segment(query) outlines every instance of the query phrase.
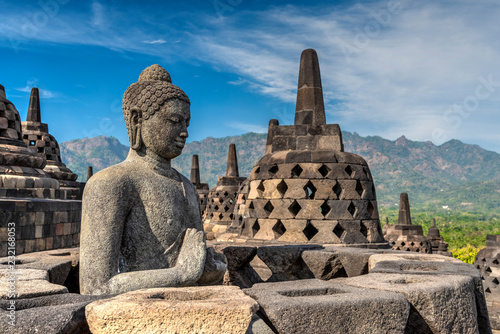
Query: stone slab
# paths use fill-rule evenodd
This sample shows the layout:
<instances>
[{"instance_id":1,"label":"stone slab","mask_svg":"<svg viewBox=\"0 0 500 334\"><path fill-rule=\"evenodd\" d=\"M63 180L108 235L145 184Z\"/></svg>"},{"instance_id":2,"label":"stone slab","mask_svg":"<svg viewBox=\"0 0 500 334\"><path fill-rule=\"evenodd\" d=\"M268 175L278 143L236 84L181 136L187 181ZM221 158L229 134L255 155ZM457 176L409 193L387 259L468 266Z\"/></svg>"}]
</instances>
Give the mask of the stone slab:
<instances>
[{"instance_id":1,"label":"stone slab","mask_svg":"<svg viewBox=\"0 0 500 334\"><path fill-rule=\"evenodd\" d=\"M404 333L408 316L410 311L410 306L406 298L399 294L387 292L379 292L375 290L355 288L336 283L337 280L325 281L312 279L286 282L257 284L243 291L258 301L263 313L279 332L283 334L300 333L314 334L319 333Z\"/></svg>"},{"instance_id":2,"label":"stone slab","mask_svg":"<svg viewBox=\"0 0 500 334\"><path fill-rule=\"evenodd\" d=\"M251 298L245 295L238 287L230 286L209 286L205 287L167 288L145 289L126 293L111 299L94 302L86 306L86 316L92 334L110 333L245 333L252 321L253 316L259 308L258 304Z\"/></svg>"},{"instance_id":3,"label":"stone slab","mask_svg":"<svg viewBox=\"0 0 500 334\"><path fill-rule=\"evenodd\" d=\"M473 278L468 276L448 275L422 275L369 273L371 274L350 278L337 278L338 283L360 288L363 287L396 293L404 295L412 305L407 328L409 333L479 333L475 297L475 286Z\"/></svg>"},{"instance_id":4,"label":"stone slab","mask_svg":"<svg viewBox=\"0 0 500 334\"><path fill-rule=\"evenodd\" d=\"M26 298L30 298L47 295L66 293L68 292L68 289L64 286L51 283L45 280L37 280L19 281L15 282L15 287L13 284L11 287L11 282L3 279L0 283L0 299L5 299L9 298L10 291L15 291L16 299Z\"/></svg>"}]
</instances>

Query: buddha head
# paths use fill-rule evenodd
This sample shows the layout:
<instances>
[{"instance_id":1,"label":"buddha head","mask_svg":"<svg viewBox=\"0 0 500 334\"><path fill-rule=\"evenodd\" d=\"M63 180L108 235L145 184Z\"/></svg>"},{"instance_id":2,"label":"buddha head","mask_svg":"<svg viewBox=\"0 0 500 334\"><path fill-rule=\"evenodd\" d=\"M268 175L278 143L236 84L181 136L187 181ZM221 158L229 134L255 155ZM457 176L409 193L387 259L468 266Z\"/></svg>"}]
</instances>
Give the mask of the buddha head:
<instances>
[{"instance_id":1,"label":"buddha head","mask_svg":"<svg viewBox=\"0 0 500 334\"><path fill-rule=\"evenodd\" d=\"M152 65L144 70L140 75L138 81L130 86L126 91L123 98L123 111L129 137L131 148L139 152L150 151L165 159L172 159L181 154L185 141L188 136L187 128L190 120L190 102L188 96L178 87L173 85L169 73L159 65Z\"/></svg>"}]
</instances>

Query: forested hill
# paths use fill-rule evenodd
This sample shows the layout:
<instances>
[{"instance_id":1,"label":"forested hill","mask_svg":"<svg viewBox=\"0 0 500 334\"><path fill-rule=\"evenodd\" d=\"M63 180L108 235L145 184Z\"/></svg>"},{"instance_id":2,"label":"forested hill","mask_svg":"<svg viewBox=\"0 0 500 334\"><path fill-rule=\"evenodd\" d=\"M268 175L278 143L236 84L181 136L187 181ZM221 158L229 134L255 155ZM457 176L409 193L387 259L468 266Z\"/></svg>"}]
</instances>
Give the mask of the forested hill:
<instances>
[{"instance_id":1,"label":"forested hill","mask_svg":"<svg viewBox=\"0 0 500 334\"><path fill-rule=\"evenodd\" d=\"M485 150L478 146L465 144L457 140L452 140L439 146L426 142L411 141L402 136L394 142L377 136L371 137L362 137L357 134L343 131L345 151L359 154L368 162L375 180L379 205L390 206L398 202L399 192L409 192L412 206L425 207L432 206L437 207L448 206L454 209L498 212L500 205L500 154ZM228 147L230 143L235 143L237 148L240 176L248 176L255 162L263 155L265 150L266 134L247 133L241 136L218 138L209 137L201 141L187 143L181 156L173 160L173 166L189 178L192 154L199 155L202 182L207 182L213 187L218 177L225 174ZM92 165L95 172L125 159L129 147L122 145L116 138L102 136L75 140L60 144L62 159L74 172L80 175L80 180L85 180L88 165Z\"/></svg>"}]
</instances>

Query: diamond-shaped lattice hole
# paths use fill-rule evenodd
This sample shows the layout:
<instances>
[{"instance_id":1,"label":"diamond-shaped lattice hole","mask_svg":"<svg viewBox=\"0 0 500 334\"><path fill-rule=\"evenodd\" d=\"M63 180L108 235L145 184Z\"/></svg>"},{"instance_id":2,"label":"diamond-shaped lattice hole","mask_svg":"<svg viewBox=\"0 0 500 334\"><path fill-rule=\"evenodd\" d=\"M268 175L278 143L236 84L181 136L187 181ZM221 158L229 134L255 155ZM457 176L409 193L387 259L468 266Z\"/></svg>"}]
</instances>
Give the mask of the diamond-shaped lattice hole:
<instances>
[{"instance_id":1,"label":"diamond-shaped lattice hole","mask_svg":"<svg viewBox=\"0 0 500 334\"><path fill-rule=\"evenodd\" d=\"M253 202L250 202L248 207L250 210L254 210L255 209L254 204Z\"/></svg>"},{"instance_id":2,"label":"diamond-shaped lattice hole","mask_svg":"<svg viewBox=\"0 0 500 334\"><path fill-rule=\"evenodd\" d=\"M229 208L227 205L224 207L224 212L228 212Z\"/></svg>"},{"instance_id":3,"label":"diamond-shaped lattice hole","mask_svg":"<svg viewBox=\"0 0 500 334\"><path fill-rule=\"evenodd\" d=\"M273 166L268 169L270 170L268 170L271 175L275 175L278 171L279 169L277 165L273 165Z\"/></svg>"},{"instance_id":4,"label":"diamond-shaped lattice hole","mask_svg":"<svg viewBox=\"0 0 500 334\"><path fill-rule=\"evenodd\" d=\"M218 216L220 220L223 218L223 214L221 212Z\"/></svg>"},{"instance_id":5,"label":"diamond-shaped lattice hole","mask_svg":"<svg viewBox=\"0 0 500 334\"><path fill-rule=\"evenodd\" d=\"M364 189L360 181L358 179L356 183L356 187L355 189L359 196L361 197L363 193Z\"/></svg>"},{"instance_id":6,"label":"diamond-shaped lattice hole","mask_svg":"<svg viewBox=\"0 0 500 334\"><path fill-rule=\"evenodd\" d=\"M229 200L230 205L231 204L235 203L234 202L234 201L231 197Z\"/></svg>"},{"instance_id":7,"label":"diamond-shaped lattice hole","mask_svg":"<svg viewBox=\"0 0 500 334\"><path fill-rule=\"evenodd\" d=\"M333 191L337 196L337 198L339 198L342 192L342 188L340 184L337 182L333 187L332 189Z\"/></svg>"},{"instance_id":8,"label":"diamond-shaped lattice hole","mask_svg":"<svg viewBox=\"0 0 500 334\"><path fill-rule=\"evenodd\" d=\"M411 241L410 246L415 246L415 244L416 243L412 242Z\"/></svg>"},{"instance_id":9,"label":"diamond-shaped lattice hole","mask_svg":"<svg viewBox=\"0 0 500 334\"><path fill-rule=\"evenodd\" d=\"M241 222L243 221L243 218L240 214L238 217L238 221Z\"/></svg>"},{"instance_id":10,"label":"diamond-shaped lattice hole","mask_svg":"<svg viewBox=\"0 0 500 334\"><path fill-rule=\"evenodd\" d=\"M262 196L262 194L265 190L265 187L263 181L261 181L258 186L257 189L257 191L260 193L258 194Z\"/></svg>"},{"instance_id":11,"label":"diamond-shaped lattice hole","mask_svg":"<svg viewBox=\"0 0 500 334\"><path fill-rule=\"evenodd\" d=\"M252 230L254 235L260 230L260 226L257 220L256 220L252 227Z\"/></svg>"},{"instance_id":12,"label":"diamond-shaped lattice hole","mask_svg":"<svg viewBox=\"0 0 500 334\"><path fill-rule=\"evenodd\" d=\"M306 236L308 240L311 240L318 232L318 231L309 221L303 231L304 235Z\"/></svg>"},{"instance_id":13,"label":"diamond-shaped lattice hole","mask_svg":"<svg viewBox=\"0 0 500 334\"><path fill-rule=\"evenodd\" d=\"M265 212L266 210L267 215L270 215L274 209L274 207L270 201L268 201L264 207Z\"/></svg>"},{"instance_id":14,"label":"diamond-shaped lattice hole","mask_svg":"<svg viewBox=\"0 0 500 334\"><path fill-rule=\"evenodd\" d=\"M416 252L420 252L420 248L418 248L417 247Z\"/></svg>"},{"instance_id":15,"label":"diamond-shaped lattice hole","mask_svg":"<svg viewBox=\"0 0 500 334\"><path fill-rule=\"evenodd\" d=\"M318 170L320 174L324 177L326 177L330 171L330 167L329 169L326 165L322 165Z\"/></svg>"},{"instance_id":16,"label":"diamond-shaped lattice hole","mask_svg":"<svg viewBox=\"0 0 500 334\"><path fill-rule=\"evenodd\" d=\"M401 243L401 246L405 246L405 242L403 240Z\"/></svg>"},{"instance_id":17,"label":"diamond-shaped lattice hole","mask_svg":"<svg viewBox=\"0 0 500 334\"><path fill-rule=\"evenodd\" d=\"M304 190L306 194L306 198L309 199L314 199L315 193L317 189L316 188L312 183L310 180L304 187Z\"/></svg>"},{"instance_id":18,"label":"diamond-shaped lattice hole","mask_svg":"<svg viewBox=\"0 0 500 334\"><path fill-rule=\"evenodd\" d=\"M345 230L340 224L341 223L337 223L334 229L333 228L333 232L340 240Z\"/></svg>"},{"instance_id":19,"label":"diamond-shaped lattice hole","mask_svg":"<svg viewBox=\"0 0 500 334\"><path fill-rule=\"evenodd\" d=\"M372 217L374 213L375 209L372 203L370 201L368 204L367 210L370 217Z\"/></svg>"},{"instance_id":20,"label":"diamond-shaped lattice hole","mask_svg":"<svg viewBox=\"0 0 500 334\"><path fill-rule=\"evenodd\" d=\"M218 211L219 208L218 205L216 205L213 207L214 211Z\"/></svg>"},{"instance_id":21,"label":"diamond-shaped lattice hole","mask_svg":"<svg viewBox=\"0 0 500 334\"><path fill-rule=\"evenodd\" d=\"M324 202L320 207L319 209L323 216L326 216L331 209L331 207L329 206L327 201L324 201Z\"/></svg>"},{"instance_id":22,"label":"diamond-shaped lattice hole","mask_svg":"<svg viewBox=\"0 0 500 334\"><path fill-rule=\"evenodd\" d=\"M285 181L283 179L277 186L277 191L279 192L281 196L285 196L284 195L288 189L288 187Z\"/></svg>"},{"instance_id":23,"label":"diamond-shaped lattice hole","mask_svg":"<svg viewBox=\"0 0 500 334\"><path fill-rule=\"evenodd\" d=\"M420 246L423 246L424 245L423 242L420 242Z\"/></svg>"},{"instance_id":24,"label":"diamond-shaped lattice hole","mask_svg":"<svg viewBox=\"0 0 500 334\"><path fill-rule=\"evenodd\" d=\"M289 207L288 209L292 214L294 217L298 214L301 209L301 207L297 201L294 201Z\"/></svg>"},{"instance_id":25,"label":"diamond-shaped lattice hole","mask_svg":"<svg viewBox=\"0 0 500 334\"><path fill-rule=\"evenodd\" d=\"M303 170L300 166L300 164L299 166L298 164L294 166L291 171L292 173L292 177L299 177Z\"/></svg>"},{"instance_id":26,"label":"diamond-shaped lattice hole","mask_svg":"<svg viewBox=\"0 0 500 334\"><path fill-rule=\"evenodd\" d=\"M356 212L356 208L354 204L351 202L348 207L347 209L348 211L352 216L354 218Z\"/></svg>"},{"instance_id":27,"label":"diamond-shaped lattice hole","mask_svg":"<svg viewBox=\"0 0 500 334\"><path fill-rule=\"evenodd\" d=\"M493 259L493 264L498 265L499 263L499 262L496 258L494 261Z\"/></svg>"},{"instance_id":28,"label":"diamond-shaped lattice hole","mask_svg":"<svg viewBox=\"0 0 500 334\"><path fill-rule=\"evenodd\" d=\"M227 197L228 196L228 192L226 190L223 194L224 197Z\"/></svg>"},{"instance_id":29,"label":"diamond-shaped lattice hole","mask_svg":"<svg viewBox=\"0 0 500 334\"><path fill-rule=\"evenodd\" d=\"M353 172L352 168L348 165L345 169L346 173L350 176L352 176Z\"/></svg>"},{"instance_id":30,"label":"diamond-shaped lattice hole","mask_svg":"<svg viewBox=\"0 0 500 334\"><path fill-rule=\"evenodd\" d=\"M225 200L221 197L217 200L219 200L219 204L222 204L224 201Z\"/></svg>"},{"instance_id":31,"label":"diamond-shaped lattice hole","mask_svg":"<svg viewBox=\"0 0 500 334\"><path fill-rule=\"evenodd\" d=\"M496 285L498 285L500 283L496 277L494 279L493 277L492 283Z\"/></svg>"},{"instance_id":32,"label":"diamond-shaped lattice hole","mask_svg":"<svg viewBox=\"0 0 500 334\"><path fill-rule=\"evenodd\" d=\"M368 229L366 227L362 222L360 225L360 231L362 235L366 238L367 238L368 234Z\"/></svg>"},{"instance_id":33,"label":"diamond-shaped lattice hole","mask_svg":"<svg viewBox=\"0 0 500 334\"><path fill-rule=\"evenodd\" d=\"M279 219L278 221L274 226L272 229L274 233L276 239L280 237L286 232L286 228L285 227Z\"/></svg>"}]
</instances>

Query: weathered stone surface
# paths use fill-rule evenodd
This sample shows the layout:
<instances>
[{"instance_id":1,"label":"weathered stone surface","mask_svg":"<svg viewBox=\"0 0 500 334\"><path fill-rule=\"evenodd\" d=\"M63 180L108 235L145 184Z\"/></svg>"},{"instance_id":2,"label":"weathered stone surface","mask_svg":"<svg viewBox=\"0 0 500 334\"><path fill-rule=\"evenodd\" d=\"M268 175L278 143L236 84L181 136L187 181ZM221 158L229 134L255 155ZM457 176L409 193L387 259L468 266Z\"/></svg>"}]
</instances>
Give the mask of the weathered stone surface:
<instances>
[{"instance_id":1,"label":"weathered stone surface","mask_svg":"<svg viewBox=\"0 0 500 334\"><path fill-rule=\"evenodd\" d=\"M151 289L129 292L108 300L97 301L86 306L86 312L88 324L93 334L108 333L144 333L148 332L165 333L245 333L252 321L252 317L259 308L258 304L251 298L245 295L239 288L231 286L212 286L210 287L166 288Z\"/></svg>"},{"instance_id":2,"label":"weathered stone surface","mask_svg":"<svg viewBox=\"0 0 500 334\"><path fill-rule=\"evenodd\" d=\"M80 285L82 294L103 294L120 293L145 288L194 285L202 276L208 256L200 213L197 190L191 182L171 167L170 160L181 154L188 134L187 129L190 118L190 101L186 94L172 83L169 73L158 65L153 65L142 72L138 81L128 88L123 97L123 111L131 145L129 155L125 161L101 171L92 176L85 188L82 213L80 276ZM214 267L225 267L218 263Z\"/></svg>"},{"instance_id":3,"label":"weathered stone surface","mask_svg":"<svg viewBox=\"0 0 500 334\"><path fill-rule=\"evenodd\" d=\"M66 293L68 292L67 288L61 285L53 284L45 280L22 280L15 282L15 289L16 298L30 298L54 294ZM11 282L3 279L0 283L0 299L7 299L9 296L9 292L12 291L11 286Z\"/></svg>"},{"instance_id":4,"label":"weathered stone surface","mask_svg":"<svg viewBox=\"0 0 500 334\"><path fill-rule=\"evenodd\" d=\"M249 289L245 289L244 292L257 300L263 312L278 331L283 334L296 333L404 333L406 324L410 310L410 306L406 298L399 294L366 289L353 288L343 284L338 284L336 280L327 281L313 280L302 280L286 282L258 284Z\"/></svg>"},{"instance_id":5,"label":"weathered stone surface","mask_svg":"<svg viewBox=\"0 0 500 334\"><path fill-rule=\"evenodd\" d=\"M85 296L67 293L63 294L16 300L16 323L15 327L8 326L8 312L1 312L0 319L0 332L5 333L17 333L21 334L30 333L47 333L70 334L90 334L85 315L85 306L89 303L102 298L110 298L107 296ZM9 300L4 300L0 302L0 308L6 311L9 306Z\"/></svg>"},{"instance_id":6,"label":"weathered stone surface","mask_svg":"<svg viewBox=\"0 0 500 334\"><path fill-rule=\"evenodd\" d=\"M296 245L276 246L262 246L257 249L257 255L269 268L273 274L267 281L272 282L287 280L313 278L313 275L304 263L301 257L302 251L309 249L319 248L319 246L311 245Z\"/></svg>"},{"instance_id":7,"label":"weathered stone surface","mask_svg":"<svg viewBox=\"0 0 500 334\"><path fill-rule=\"evenodd\" d=\"M21 269L29 269L42 270L48 272L50 282L56 284L62 285L65 282L72 267L72 260L67 259L63 256L50 256L48 252L41 252L39 253L34 253L22 255L16 258L19 264L16 264L16 268ZM0 269L8 269L8 258L0 258Z\"/></svg>"},{"instance_id":8,"label":"weathered stone surface","mask_svg":"<svg viewBox=\"0 0 500 334\"><path fill-rule=\"evenodd\" d=\"M16 278L16 280L20 281L39 280L49 280L49 276L47 270L29 269L16 269L14 273L8 269L0 269L0 281L6 280L14 274Z\"/></svg>"},{"instance_id":9,"label":"weathered stone surface","mask_svg":"<svg viewBox=\"0 0 500 334\"><path fill-rule=\"evenodd\" d=\"M317 279L328 280L339 277L347 277L347 274L338 255L334 253L330 252L318 251L304 251L301 256L306 265L311 271Z\"/></svg>"},{"instance_id":10,"label":"weathered stone surface","mask_svg":"<svg viewBox=\"0 0 500 334\"><path fill-rule=\"evenodd\" d=\"M411 333L479 333L475 300L475 286L474 281L470 276L446 275L422 275L369 273L371 274L350 278L341 278L337 280L340 284L394 292L405 296L412 305L408 323L407 331Z\"/></svg>"},{"instance_id":11,"label":"weathered stone surface","mask_svg":"<svg viewBox=\"0 0 500 334\"><path fill-rule=\"evenodd\" d=\"M437 262L443 262L456 263L461 265L465 264L459 260L452 257L448 257L440 255L434 254L428 254L424 255L408 253L398 252L391 252L384 254L373 254L369 256L369 260L368 267L370 271L376 266L378 262L385 261L419 261L430 262L428 261Z\"/></svg>"},{"instance_id":12,"label":"weathered stone surface","mask_svg":"<svg viewBox=\"0 0 500 334\"><path fill-rule=\"evenodd\" d=\"M480 273L470 264L463 263L462 261L446 256L430 254L432 255L407 254L378 254L370 257L370 273L388 273L417 274L426 275L430 274L437 275L460 275L467 276L473 279L474 283L474 290L478 327L480 333L489 333L491 329L484 291Z\"/></svg>"}]
</instances>

